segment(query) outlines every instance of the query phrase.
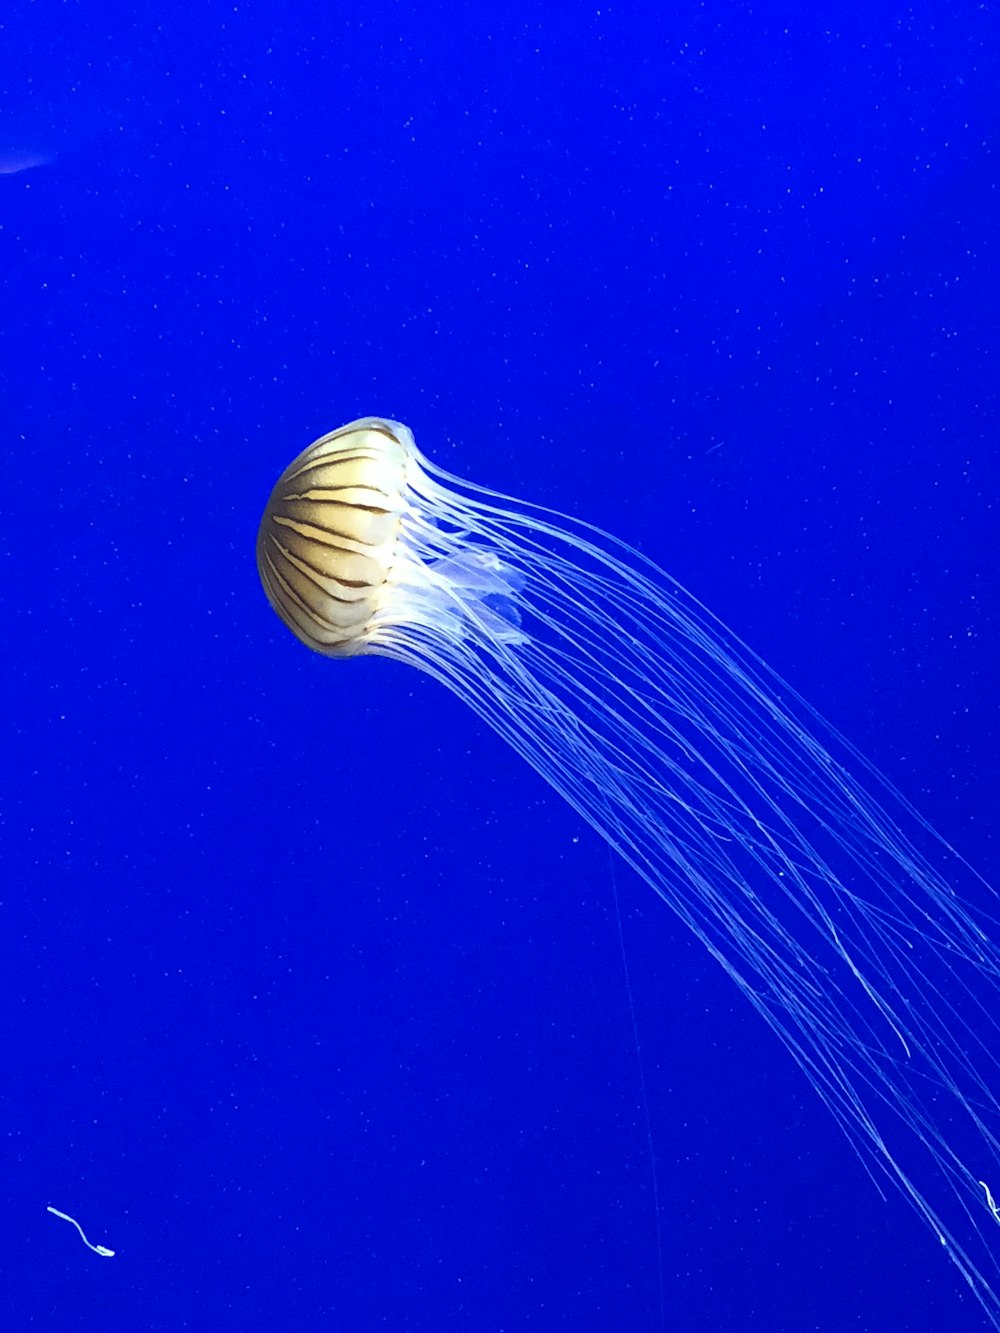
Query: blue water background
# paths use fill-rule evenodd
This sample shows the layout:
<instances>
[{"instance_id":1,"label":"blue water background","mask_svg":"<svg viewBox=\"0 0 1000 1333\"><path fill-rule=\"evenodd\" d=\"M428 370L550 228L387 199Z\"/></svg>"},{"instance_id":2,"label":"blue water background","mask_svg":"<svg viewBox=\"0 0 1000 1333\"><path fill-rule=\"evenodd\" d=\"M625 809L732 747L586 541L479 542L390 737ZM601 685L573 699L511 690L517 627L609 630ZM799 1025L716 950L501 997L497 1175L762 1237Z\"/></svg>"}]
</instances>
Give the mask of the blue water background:
<instances>
[{"instance_id":1,"label":"blue water background","mask_svg":"<svg viewBox=\"0 0 1000 1333\"><path fill-rule=\"evenodd\" d=\"M995 3L526 5L9 4L0 31L0 359L3 738L0 801L0 1327L11 1330L644 1331L775 1333L984 1329L984 1318L924 1227L896 1197L883 1202L789 1057L702 948L517 757L437 685L388 662L335 664L305 653L266 607L252 563L256 522L275 476L315 435L365 413L406 421L427 453L453 471L610 528L678 577L867 753L988 878L1000 878L997 745L998 109L1000 26ZM93 1256L46 1204L69 1211L115 1258ZM638 1059L615 913L616 885L639 1041Z\"/></svg>"}]
</instances>

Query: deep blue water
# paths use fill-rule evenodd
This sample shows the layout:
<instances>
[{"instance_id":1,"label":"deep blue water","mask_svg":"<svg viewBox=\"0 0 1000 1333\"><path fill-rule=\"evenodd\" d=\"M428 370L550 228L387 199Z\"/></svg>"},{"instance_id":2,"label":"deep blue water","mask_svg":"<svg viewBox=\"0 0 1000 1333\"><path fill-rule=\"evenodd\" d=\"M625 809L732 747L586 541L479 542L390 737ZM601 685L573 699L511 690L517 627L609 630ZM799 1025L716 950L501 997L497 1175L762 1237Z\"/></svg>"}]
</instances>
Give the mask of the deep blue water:
<instances>
[{"instance_id":1,"label":"deep blue water","mask_svg":"<svg viewBox=\"0 0 1000 1333\"><path fill-rule=\"evenodd\" d=\"M676 575L867 753L989 880L1000 880L997 800L998 120L1000 29L996 4L615 6L137 5L11 1L0 28L0 355L3 757L0 796L0 1327L16 1330L490 1330L605 1330L752 1333L985 1329L985 1320L928 1233L899 1199L881 1200L798 1069L702 948L519 759L434 683L387 662L335 664L305 653L266 607L252 562L256 524L274 478L314 436L364 413L396 417L449 470L608 527ZM45 1205L71 1213L115 1258L97 1258ZM641 1049L638 1060L615 917L615 878Z\"/></svg>"}]
</instances>

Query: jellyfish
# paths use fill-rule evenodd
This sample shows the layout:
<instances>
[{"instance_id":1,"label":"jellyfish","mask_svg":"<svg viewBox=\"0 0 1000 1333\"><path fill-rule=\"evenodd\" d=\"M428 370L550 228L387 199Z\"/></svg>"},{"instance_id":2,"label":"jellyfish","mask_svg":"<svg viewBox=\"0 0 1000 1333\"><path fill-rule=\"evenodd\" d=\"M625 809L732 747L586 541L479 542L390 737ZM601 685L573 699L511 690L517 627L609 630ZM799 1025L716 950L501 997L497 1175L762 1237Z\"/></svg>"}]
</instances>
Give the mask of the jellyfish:
<instances>
[{"instance_id":1,"label":"jellyfish","mask_svg":"<svg viewBox=\"0 0 1000 1333\"><path fill-rule=\"evenodd\" d=\"M789 1050L883 1195L895 1189L915 1208L1000 1330L1000 1212L993 1191L1000 1176L1000 960L997 895L870 764L769 667L678 583L628 545L590 525L455 478L421 455L405 425L366 417L323 436L301 453L279 478L265 509L257 541L257 565L266 595L280 618L304 645L331 658L378 654L420 668L460 697L531 765L690 928Z\"/></svg>"}]
</instances>

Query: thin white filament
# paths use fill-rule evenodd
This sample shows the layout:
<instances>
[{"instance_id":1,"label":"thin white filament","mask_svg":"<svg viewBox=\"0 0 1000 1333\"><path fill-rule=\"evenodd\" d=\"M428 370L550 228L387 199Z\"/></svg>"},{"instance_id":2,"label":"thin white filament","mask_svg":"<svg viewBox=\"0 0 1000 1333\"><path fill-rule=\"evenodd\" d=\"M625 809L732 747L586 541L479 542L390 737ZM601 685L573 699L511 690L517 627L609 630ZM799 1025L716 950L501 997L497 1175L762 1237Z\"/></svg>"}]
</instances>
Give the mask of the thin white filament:
<instances>
[{"instance_id":1,"label":"thin white filament","mask_svg":"<svg viewBox=\"0 0 1000 1333\"><path fill-rule=\"evenodd\" d=\"M69 1215L48 1204L46 1211L68 1222L76 1229L85 1245L93 1252L102 1257L114 1257L115 1251L102 1245L95 1245L89 1241L78 1221Z\"/></svg>"}]
</instances>

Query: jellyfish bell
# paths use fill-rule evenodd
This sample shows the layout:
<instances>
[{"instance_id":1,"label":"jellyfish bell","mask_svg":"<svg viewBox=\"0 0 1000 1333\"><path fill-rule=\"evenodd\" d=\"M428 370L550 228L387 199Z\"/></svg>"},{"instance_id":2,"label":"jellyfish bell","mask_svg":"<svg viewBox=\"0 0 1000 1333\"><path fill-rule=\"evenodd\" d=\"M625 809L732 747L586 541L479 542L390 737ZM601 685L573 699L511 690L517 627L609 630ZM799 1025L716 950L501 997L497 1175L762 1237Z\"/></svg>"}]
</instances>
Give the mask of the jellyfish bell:
<instances>
[{"instance_id":1,"label":"jellyfish bell","mask_svg":"<svg viewBox=\"0 0 1000 1333\"><path fill-rule=\"evenodd\" d=\"M502 641L519 638L491 608L487 600L512 593L518 581L517 570L503 565L497 553L468 541L454 497L433 479L430 465L419 455L411 432L402 424L368 417L323 436L300 455L282 475L272 493L258 534L257 561L262 582L272 606L299 639L315 651L340 658L369 652L398 657L404 642L421 640L429 652L438 639L465 635L476 621Z\"/></svg>"},{"instance_id":2,"label":"jellyfish bell","mask_svg":"<svg viewBox=\"0 0 1000 1333\"><path fill-rule=\"evenodd\" d=\"M406 426L368 417L321 437L286 468L267 503L257 541L258 570L272 607L303 644L330 657L378 654L421 668L460 696L532 765L689 926L783 1042L826 1104L879 1189L900 1191L947 1251L996 1328L1000 1328L1000 1212L993 1192L1000 1177L1000 967L997 896L882 776L760 659L686 591L634 549L593 527L451 477L420 454Z\"/></svg>"}]
</instances>

